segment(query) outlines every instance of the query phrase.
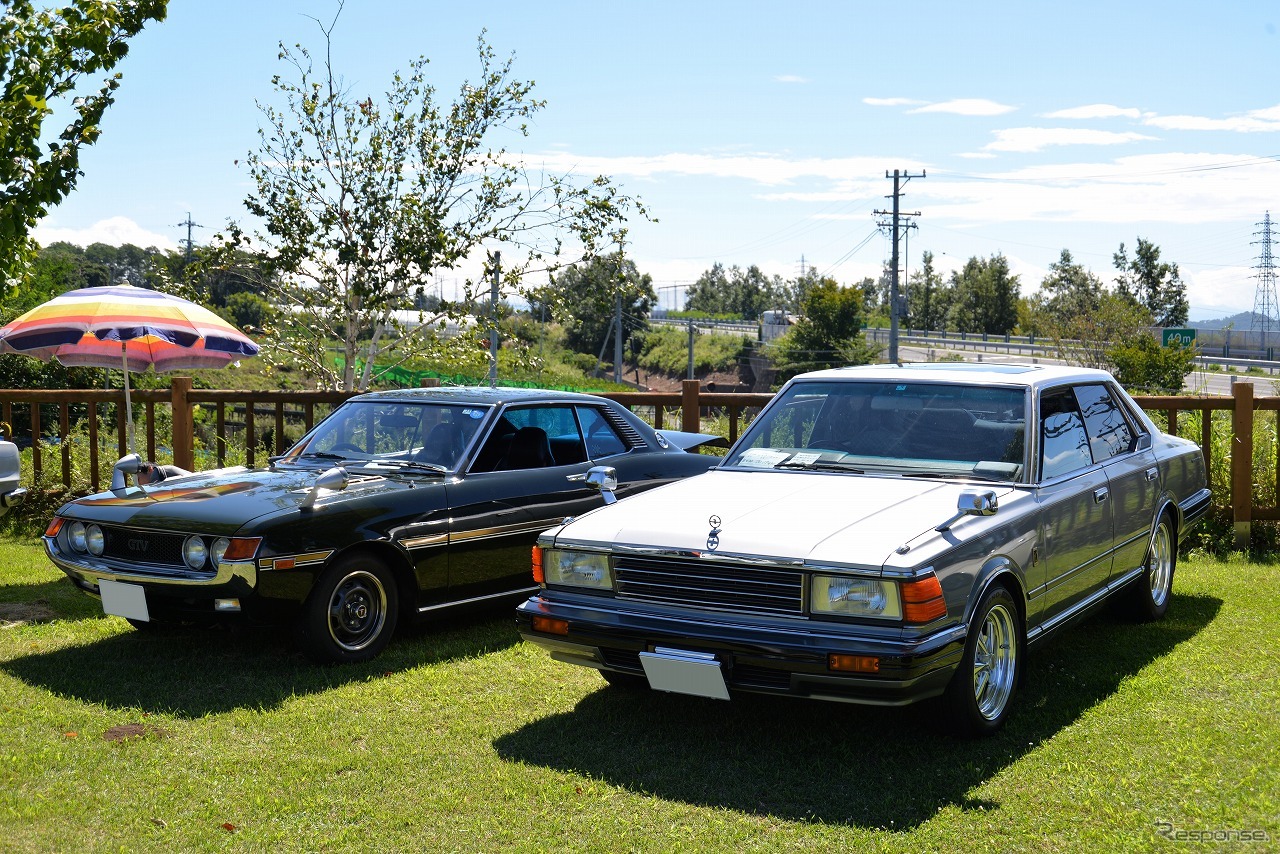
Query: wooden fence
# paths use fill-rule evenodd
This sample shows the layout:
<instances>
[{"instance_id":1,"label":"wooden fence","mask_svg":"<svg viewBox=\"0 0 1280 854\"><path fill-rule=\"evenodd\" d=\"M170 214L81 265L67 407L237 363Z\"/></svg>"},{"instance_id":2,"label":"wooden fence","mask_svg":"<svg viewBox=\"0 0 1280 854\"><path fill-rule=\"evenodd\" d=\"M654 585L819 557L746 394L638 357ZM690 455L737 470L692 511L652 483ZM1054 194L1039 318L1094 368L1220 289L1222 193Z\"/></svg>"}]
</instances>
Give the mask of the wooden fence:
<instances>
[{"instance_id":1,"label":"wooden fence","mask_svg":"<svg viewBox=\"0 0 1280 854\"><path fill-rule=\"evenodd\" d=\"M190 378L175 377L169 390L134 390L132 398L141 431L137 449L147 460L169 457L180 467L195 470L224 466L231 450L248 465L255 464L262 452L280 454L352 392L193 390ZM60 483L73 486L71 443L73 417L87 435L89 487L100 490L100 469L113 444L117 458L127 452L127 439L122 390L0 390L0 420L12 425L15 414L26 414L30 427L15 439L32 447L32 477L39 482L49 467L60 465ZM1252 467L1255 439L1255 411L1274 411L1280 419L1280 397L1255 397L1251 383L1236 383L1232 396L1139 396L1134 399L1149 412L1164 412L1170 433L1178 430L1181 418L1190 417L1199 422L1199 443L1210 471L1214 451L1212 413L1217 410L1231 411L1230 496L1214 496L1218 504L1230 506L1238 543L1247 541L1253 520L1280 521L1280 506L1259 506L1255 501ZM705 392L695 380L686 380L680 393L632 392L603 394L635 410L643 411L656 427L699 432L702 416L711 413L727 415L729 440L734 442L745 423L771 398L770 394ZM174 437L170 449L156 446L166 433ZM1278 465L1274 477L1273 495L1280 495L1280 469ZM114 414L114 424L103 424L103 411ZM166 416L171 422L167 431L158 423Z\"/></svg>"}]
</instances>

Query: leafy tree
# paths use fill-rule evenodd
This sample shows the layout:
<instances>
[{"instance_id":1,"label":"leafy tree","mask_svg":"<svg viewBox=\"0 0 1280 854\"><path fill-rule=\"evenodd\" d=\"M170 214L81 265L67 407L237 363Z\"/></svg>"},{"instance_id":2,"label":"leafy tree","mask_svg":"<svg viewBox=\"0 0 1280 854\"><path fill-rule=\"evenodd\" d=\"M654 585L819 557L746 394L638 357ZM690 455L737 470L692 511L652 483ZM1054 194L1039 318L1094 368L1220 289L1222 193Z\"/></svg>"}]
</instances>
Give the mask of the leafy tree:
<instances>
[{"instance_id":1,"label":"leafy tree","mask_svg":"<svg viewBox=\"0 0 1280 854\"><path fill-rule=\"evenodd\" d=\"M770 356L782 380L804 371L849 364L866 364L875 360L877 351L867 345L861 334L863 294L861 287L841 288L835 280L823 277L809 287L801 307L801 317L793 327L774 344Z\"/></svg>"},{"instance_id":2,"label":"leafy tree","mask_svg":"<svg viewBox=\"0 0 1280 854\"><path fill-rule=\"evenodd\" d=\"M236 325L243 329L261 329L273 319L275 312L271 305L263 298L254 293L238 292L233 294L226 300L225 311Z\"/></svg>"},{"instance_id":3,"label":"leafy tree","mask_svg":"<svg viewBox=\"0 0 1280 854\"><path fill-rule=\"evenodd\" d=\"M596 256L561 271L551 286L534 291L530 303L533 316L542 316L544 306L550 308L566 327L566 345L575 351L612 360L612 348L606 349L606 343L611 340L618 295L622 300L623 340L624 352L629 352L630 340L635 333L648 328L647 317L657 299L651 276L639 272L634 262L624 258L619 266L619 257L617 253L609 256ZM554 311L556 305L572 307L570 311Z\"/></svg>"},{"instance_id":4,"label":"leafy tree","mask_svg":"<svg viewBox=\"0 0 1280 854\"><path fill-rule=\"evenodd\" d=\"M923 255L923 264L921 269L913 273L907 287L908 318L911 327L926 330L944 329L952 295L950 290L944 287L943 278L933 268L933 253L925 251Z\"/></svg>"},{"instance_id":5,"label":"leafy tree","mask_svg":"<svg viewBox=\"0 0 1280 854\"><path fill-rule=\"evenodd\" d=\"M272 81L285 106L262 106L265 122L258 151L247 158L254 188L244 202L263 227L253 238L237 224L232 226L228 246L243 249L252 239L269 251L275 275L263 285L269 299L281 308L281 322L268 330L267 358L303 367L330 387L367 389L374 361L396 363L439 347L432 330L442 316L424 316L420 324L408 329L397 321L395 311L413 308L418 292L434 272L451 269L486 248L502 248L503 293L526 294L531 274L552 272L576 258L593 256L604 239L619 237L627 211L642 208L601 176L580 186L567 178L539 175L492 140L527 135L527 124L545 104L532 98L533 84L512 77L512 60L498 61L482 34L478 41L479 79L463 84L453 103L442 103L427 78L428 59L420 57L379 97L355 94L340 84L331 51L336 18L323 31L326 57L317 69L306 47L281 48L280 58L293 69L294 81L278 75ZM489 285L467 282L465 300L445 311L461 315ZM345 363L337 372L326 348L336 339ZM364 359L365 372L355 375L357 359Z\"/></svg>"},{"instance_id":6,"label":"leafy tree","mask_svg":"<svg viewBox=\"0 0 1280 854\"><path fill-rule=\"evenodd\" d=\"M959 331L1004 335L1016 329L1018 301L1020 286L1018 276L1010 274L1007 259L1000 253L988 259L970 258L961 271L952 273L950 285L950 306L948 312L948 327Z\"/></svg>"},{"instance_id":7,"label":"leafy tree","mask_svg":"<svg viewBox=\"0 0 1280 854\"><path fill-rule=\"evenodd\" d=\"M149 21L165 19L167 0L74 0L62 8L35 10L30 0L1 0L0 13L0 296L22 282L36 249L28 234L46 212L68 195L79 175L80 148L93 144L101 133L100 123L119 86L120 74L109 75L97 91L86 91L89 76L110 72L127 53L129 40ZM43 125L58 109L71 112L71 121L52 142Z\"/></svg>"},{"instance_id":8,"label":"leafy tree","mask_svg":"<svg viewBox=\"0 0 1280 854\"><path fill-rule=\"evenodd\" d=\"M736 315L746 320L757 320L764 311L777 308L790 308L791 294L780 276L767 277L757 266L752 265L744 271L736 265L727 270L718 262L700 276L687 293L685 307L687 311L704 312L711 315Z\"/></svg>"},{"instance_id":9,"label":"leafy tree","mask_svg":"<svg viewBox=\"0 0 1280 854\"><path fill-rule=\"evenodd\" d=\"M1188 321L1189 307L1185 284L1181 279L1177 263L1160 262L1160 248L1139 236L1134 258L1130 258L1123 242L1113 257L1113 263L1119 274L1115 279L1118 293L1144 307L1153 317L1156 325L1164 327L1180 327Z\"/></svg>"},{"instance_id":10,"label":"leafy tree","mask_svg":"<svg viewBox=\"0 0 1280 854\"><path fill-rule=\"evenodd\" d=\"M1179 392L1183 387L1186 376L1195 368L1196 348L1179 345L1164 346L1149 332L1144 331L1129 336L1123 341L1107 349L1107 356L1118 381L1130 391L1171 394Z\"/></svg>"}]
</instances>

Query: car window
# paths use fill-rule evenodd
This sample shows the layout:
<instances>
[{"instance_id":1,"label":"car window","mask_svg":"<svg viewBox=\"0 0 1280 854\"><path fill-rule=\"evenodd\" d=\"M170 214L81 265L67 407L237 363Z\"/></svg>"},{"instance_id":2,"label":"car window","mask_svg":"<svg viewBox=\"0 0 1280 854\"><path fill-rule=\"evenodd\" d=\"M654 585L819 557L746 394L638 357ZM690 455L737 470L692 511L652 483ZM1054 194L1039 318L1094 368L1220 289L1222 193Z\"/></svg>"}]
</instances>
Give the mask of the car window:
<instances>
[{"instance_id":1,"label":"car window","mask_svg":"<svg viewBox=\"0 0 1280 854\"><path fill-rule=\"evenodd\" d=\"M1025 390L1018 388L925 382L919 381L803 381L790 385L748 431L725 466L881 470L913 475L955 475L997 480L1018 480L1023 472L1025 448Z\"/></svg>"},{"instance_id":2,"label":"car window","mask_svg":"<svg viewBox=\"0 0 1280 854\"><path fill-rule=\"evenodd\" d=\"M351 401L344 404L318 426L308 440L291 451L290 457L302 454L326 454L356 460L427 462L452 468L477 431L488 408L426 403Z\"/></svg>"},{"instance_id":3,"label":"car window","mask_svg":"<svg viewBox=\"0 0 1280 854\"><path fill-rule=\"evenodd\" d=\"M1104 384L1076 386L1075 392L1084 420L1094 461L1100 462L1132 450L1135 443L1135 436L1132 428Z\"/></svg>"},{"instance_id":4,"label":"car window","mask_svg":"<svg viewBox=\"0 0 1280 854\"><path fill-rule=\"evenodd\" d=\"M1041 478L1047 481L1093 465L1093 460L1089 446L1089 439L1075 397L1068 388L1043 394L1041 401L1040 413L1041 425Z\"/></svg>"},{"instance_id":5,"label":"car window","mask_svg":"<svg viewBox=\"0 0 1280 854\"><path fill-rule=\"evenodd\" d=\"M572 464L586 460L583 438L572 406L565 405L519 407L507 409L495 425L477 458L473 471L510 471Z\"/></svg>"},{"instance_id":6,"label":"car window","mask_svg":"<svg viewBox=\"0 0 1280 854\"><path fill-rule=\"evenodd\" d=\"M576 410L585 439L587 457L593 460L625 452L628 448L613 426L596 407L578 406Z\"/></svg>"}]
</instances>

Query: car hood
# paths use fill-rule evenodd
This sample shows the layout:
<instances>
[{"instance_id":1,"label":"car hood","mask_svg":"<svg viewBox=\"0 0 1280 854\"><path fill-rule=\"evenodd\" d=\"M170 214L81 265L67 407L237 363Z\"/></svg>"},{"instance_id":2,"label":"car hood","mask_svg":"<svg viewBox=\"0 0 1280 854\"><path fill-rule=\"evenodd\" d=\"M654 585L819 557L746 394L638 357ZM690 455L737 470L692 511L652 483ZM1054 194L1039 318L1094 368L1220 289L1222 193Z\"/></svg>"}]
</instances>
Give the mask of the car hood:
<instances>
[{"instance_id":1,"label":"car hood","mask_svg":"<svg viewBox=\"0 0 1280 854\"><path fill-rule=\"evenodd\" d=\"M161 530L199 530L209 533L232 533L262 516L295 510L307 496L321 471L312 469L251 469L238 467L168 479L153 486L132 486L100 493L71 502L60 509L58 514L85 520ZM327 504L355 500L374 490L383 496L389 491L409 488L406 483L394 478L368 477L352 472L350 484L343 491L323 492L316 502L317 508Z\"/></svg>"},{"instance_id":2,"label":"car hood","mask_svg":"<svg viewBox=\"0 0 1280 854\"><path fill-rule=\"evenodd\" d=\"M956 516L957 499L963 491L993 490L1000 499L1013 491L1008 486L875 476L714 470L706 474L648 492L582 516L556 532L557 543L613 545L803 561L812 564L881 567L898 548L926 536L937 539L934 527ZM963 537L966 527L984 525L981 518L963 517L950 529L955 537Z\"/></svg>"}]
</instances>

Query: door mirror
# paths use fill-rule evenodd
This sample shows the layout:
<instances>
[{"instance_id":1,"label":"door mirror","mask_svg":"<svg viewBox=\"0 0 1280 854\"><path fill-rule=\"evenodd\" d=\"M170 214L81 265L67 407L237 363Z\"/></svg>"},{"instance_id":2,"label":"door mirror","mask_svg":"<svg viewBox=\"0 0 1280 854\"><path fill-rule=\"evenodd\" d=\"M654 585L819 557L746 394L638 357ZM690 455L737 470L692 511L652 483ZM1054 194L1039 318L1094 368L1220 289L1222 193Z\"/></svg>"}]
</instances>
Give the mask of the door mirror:
<instances>
[{"instance_id":1,"label":"door mirror","mask_svg":"<svg viewBox=\"0 0 1280 854\"><path fill-rule=\"evenodd\" d=\"M615 503L617 499L615 493L618 482L616 469L608 466L596 466L589 469L585 478L586 485L602 494L606 505Z\"/></svg>"}]
</instances>

